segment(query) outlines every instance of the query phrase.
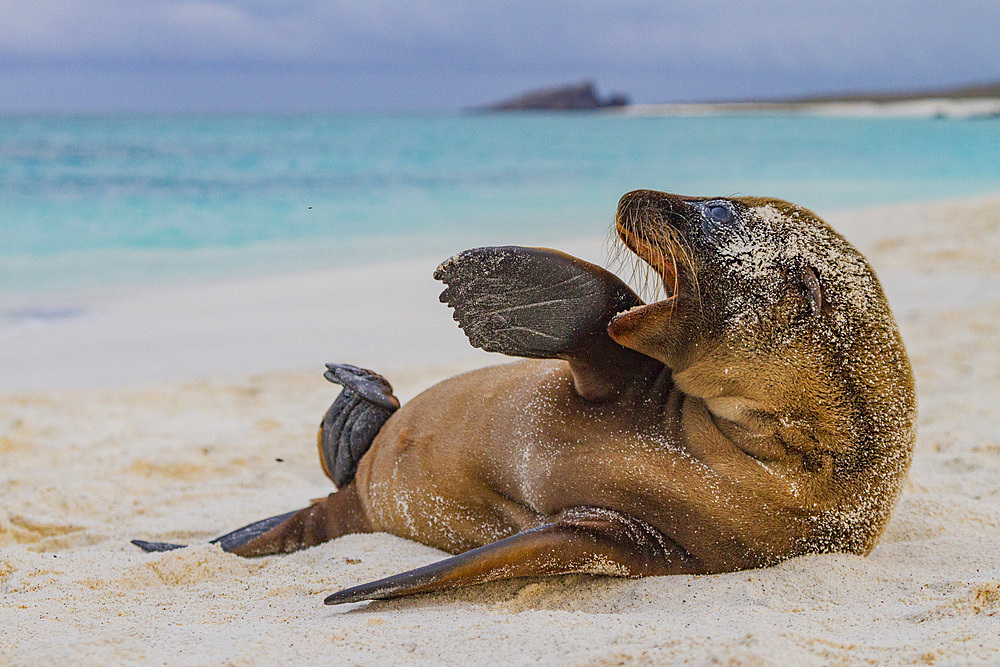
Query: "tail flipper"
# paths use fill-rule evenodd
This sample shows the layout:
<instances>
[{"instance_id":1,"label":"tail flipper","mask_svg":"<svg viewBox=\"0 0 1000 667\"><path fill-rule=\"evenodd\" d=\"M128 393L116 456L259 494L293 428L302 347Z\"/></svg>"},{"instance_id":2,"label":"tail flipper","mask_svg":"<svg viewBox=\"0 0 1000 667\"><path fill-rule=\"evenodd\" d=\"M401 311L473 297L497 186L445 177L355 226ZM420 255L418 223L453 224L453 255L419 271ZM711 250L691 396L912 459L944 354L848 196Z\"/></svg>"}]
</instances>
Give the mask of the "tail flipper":
<instances>
[{"instance_id":1,"label":"tail flipper","mask_svg":"<svg viewBox=\"0 0 1000 667\"><path fill-rule=\"evenodd\" d=\"M296 551L350 533L367 532L371 529L352 481L359 461L371 445L380 428L399 406L390 384L378 374L346 364L328 364L324 376L331 382L342 385L343 389L322 420L318 440L322 467L339 490L303 509L263 519L211 540L227 551L243 556L259 556ZM186 546L172 543L132 540L132 544L148 552L168 551Z\"/></svg>"},{"instance_id":2,"label":"tail flipper","mask_svg":"<svg viewBox=\"0 0 1000 667\"><path fill-rule=\"evenodd\" d=\"M324 600L329 605L370 600L390 599L414 594L461 587L507 578L574 573L586 573L633 577L687 572L693 570L693 559L686 551L648 524L618 512L601 508L579 507L565 510L555 521L427 566L334 593Z\"/></svg>"},{"instance_id":3,"label":"tail flipper","mask_svg":"<svg viewBox=\"0 0 1000 667\"><path fill-rule=\"evenodd\" d=\"M399 408L399 402L393 394L391 385L381 376L371 371L345 364L327 364L326 379L333 383L342 385L343 389L325 415L320 426L318 441L321 464L325 472L338 488L347 485L354 477L359 461L369 448L378 432L394 411Z\"/></svg>"},{"instance_id":4,"label":"tail flipper","mask_svg":"<svg viewBox=\"0 0 1000 667\"><path fill-rule=\"evenodd\" d=\"M162 542L153 542L142 540L134 539L129 542L146 552L160 552L173 550L183 548L188 545Z\"/></svg>"}]
</instances>

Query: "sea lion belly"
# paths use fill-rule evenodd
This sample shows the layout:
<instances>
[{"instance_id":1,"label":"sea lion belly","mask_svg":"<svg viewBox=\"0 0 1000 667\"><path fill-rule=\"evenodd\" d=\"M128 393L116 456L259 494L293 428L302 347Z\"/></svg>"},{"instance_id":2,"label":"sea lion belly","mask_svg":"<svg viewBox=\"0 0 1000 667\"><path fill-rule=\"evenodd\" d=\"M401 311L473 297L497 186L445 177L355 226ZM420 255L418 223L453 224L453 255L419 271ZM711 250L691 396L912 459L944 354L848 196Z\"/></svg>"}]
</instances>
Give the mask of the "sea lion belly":
<instances>
[{"instance_id":1,"label":"sea lion belly","mask_svg":"<svg viewBox=\"0 0 1000 667\"><path fill-rule=\"evenodd\" d=\"M359 465L357 480L360 497L374 529L401 534L455 553L485 544L537 525L544 517L577 504L580 495L607 500L612 506L632 495L628 488L618 488L625 470L631 484L642 484L639 471L651 448L676 446L678 436L660 409L669 399L669 380L654 378L640 386L625 389L616 401L598 404L585 401L573 390L573 378L567 363L557 360L531 360L480 369L447 380L418 395L390 418Z\"/></svg>"}]
</instances>

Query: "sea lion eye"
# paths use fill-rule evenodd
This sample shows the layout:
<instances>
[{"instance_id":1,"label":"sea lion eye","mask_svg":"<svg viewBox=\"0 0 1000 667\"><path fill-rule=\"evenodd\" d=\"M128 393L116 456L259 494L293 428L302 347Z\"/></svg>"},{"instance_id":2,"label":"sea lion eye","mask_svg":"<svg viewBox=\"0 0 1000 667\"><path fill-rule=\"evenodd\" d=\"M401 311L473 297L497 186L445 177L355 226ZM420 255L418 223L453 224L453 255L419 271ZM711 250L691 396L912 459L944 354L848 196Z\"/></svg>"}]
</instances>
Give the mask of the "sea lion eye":
<instances>
[{"instance_id":1,"label":"sea lion eye","mask_svg":"<svg viewBox=\"0 0 1000 667\"><path fill-rule=\"evenodd\" d=\"M715 205L710 205L707 209L707 215L713 222L720 223L728 223L733 221L733 212L729 207L717 204Z\"/></svg>"},{"instance_id":2,"label":"sea lion eye","mask_svg":"<svg viewBox=\"0 0 1000 667\"><path fill-rule=\"evenodd\" d=\"M722 232L732 231L736 227L737 215L735 208L726 201L716 201L703 203L699 206L702 218L700 225L703 233L710 237Z\"/></svg>"}]
</instances>

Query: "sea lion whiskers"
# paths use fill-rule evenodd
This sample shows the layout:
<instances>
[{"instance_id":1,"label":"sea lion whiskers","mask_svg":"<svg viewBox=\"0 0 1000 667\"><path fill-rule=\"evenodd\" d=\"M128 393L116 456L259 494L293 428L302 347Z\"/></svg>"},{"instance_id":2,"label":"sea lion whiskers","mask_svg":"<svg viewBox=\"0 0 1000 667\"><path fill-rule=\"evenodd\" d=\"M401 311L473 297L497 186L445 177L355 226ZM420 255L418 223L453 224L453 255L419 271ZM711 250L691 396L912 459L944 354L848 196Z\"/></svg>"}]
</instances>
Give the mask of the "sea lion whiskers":
<instances>
[{"instance_id":1,"label":"sea lion whiskers","mask_svg":"<svg viewBox=\"0 0 1000 667\"><path fill-rule=\"evenodd\" d=\"M690 280L697 303L702 306L701 292L697 266L693 259L694 255L688 241L668 222L668 218L682 218L681 214L671 211L665 215L657 210L653 216L648 216L644 221L649 229L643 229L646 240L656 249L665 249L666 254L662 252L657 253L660 263L653 265L653 269L662 275L671 277L671 295L677 295L680 290L681 269L685 271Z\"/></svg>"},{"instance_id":2,"label":"sea lion whiskers","mask_svg":"<svg viewBox=\"0 0 1000 667\"><path fill-rule=\"evenodd\" d=\"M663 285L659 276L650 264L644 261L623 243L613 229L605 242L605 251L608 264L618 268L621 273L627 276L627 282L635 288L644 301L649 302L665 299L670 296Z\"/></svg>"},{"instance_id":3,"label":"sea lion whiskers","mask_svg":"<svg viewBox=\"0 0 1000 667\"><path fill-rule=\"evenodd\" d=\"M630 230L634 230L636 226L635 211L629 211L627 220L622 221L620 213L611 230L614 255L613 259L618 265L629 269L631 282L639 287L644 299L650 302L657 301L661 298L669 298L672 294L651 261L645 260L627 243L623 240L620 230L622 226ZM652 281L652 290L649 288Z\"/></svg>"},{"instance_id":4,"label":"sea lion whiskers","mask_svg":"<svg viewBox=\"0 0 1000 667\"><path fill-rule=\"evenodd\" d=\"M662 211L654 207L637 207L629 206L619 210L614 230L614 234L621 243L615 246L616 252L612 260L630 267L634 278L637 273L641 274L643 289L647 288L651 270L659 279L653 283L661 287L667 299L675 297L681 292L681 271L685 272L699 307L702 302L697 266L693 259L694 254L687 241L671 223L671 218L683 219L679 213L672 211Z\"/></svg>"},{"instance_id":5,"label":"sea lion whiskers","mask_svg":"<svg viewBox=\"0 0 1000 667\"><path fill-rule=\"evenodd\" d=\"M681 244L682 240L674 231L666 218L677 215L670 211L665 215L659 210L646 208L641 212L632 210L629 217L630 225L623 229L625 244L634 244L634 250L638 256L651 266L656 273L660 275L664 285L670 296L676 295L679 290L679 275L676 250L680 249L686 268L693 268L690 258Z\"/></svg>"}]
</instances>

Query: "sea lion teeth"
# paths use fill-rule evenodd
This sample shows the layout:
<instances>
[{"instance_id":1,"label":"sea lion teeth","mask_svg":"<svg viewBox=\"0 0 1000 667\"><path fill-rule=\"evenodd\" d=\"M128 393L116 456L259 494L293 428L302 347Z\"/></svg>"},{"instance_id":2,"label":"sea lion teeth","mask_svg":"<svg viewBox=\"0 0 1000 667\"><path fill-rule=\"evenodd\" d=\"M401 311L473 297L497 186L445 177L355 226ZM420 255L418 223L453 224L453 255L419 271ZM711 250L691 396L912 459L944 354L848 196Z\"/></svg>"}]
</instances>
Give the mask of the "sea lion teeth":
<instances>
[{"instance_id":1,"label":"sea lion teeth","mask_svg":"<svg viewBox=\"0 0 1000 667\"><path fill-rule=\"evenodd\" d=\"M767 566L801 554L841 551L867 555L886 526L912 457L916 418L915 394L908 356L876 275L861 254L814 213L784 201L759 198L700 198L643 190L625 194L618 206L617 227L621 241L663 277L670 298L648 304L605 269L551 249L511 247L466 250L441 264L434 275L447 285L441 296L474 346L530 359L462 374L435 385L396 410L389 383L372 372L335 364L328 373L351 390L325 417L320 452L340 487L337 492L297 512L266 519L219 538L224 550L248 556L295 551L350 532L385 531L460 555L421 568L329 595L328 604L390 598L507 578L580 572L624 576L721 572ZM684 288L697 292L697 301L677 295ZM173 545L139 542L143 548L166 549Z\"/></svg>"},{"instance_id":2,"label":"sea lion teeth","mask_svg":"<svg viewBox=\"0 0 1000 667\"><path fill-rule=\"evenodd\" d=\"M611 320L612 323L631 318L641 317L656 312L669 311L672 307L677 297L671 296L666 299L648 304L642 304L634 306L623 312L616 314Z\"/></svg>"}]
</instances>

